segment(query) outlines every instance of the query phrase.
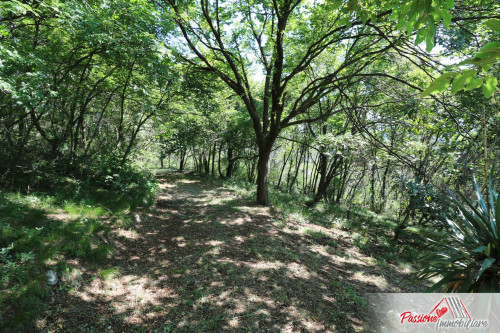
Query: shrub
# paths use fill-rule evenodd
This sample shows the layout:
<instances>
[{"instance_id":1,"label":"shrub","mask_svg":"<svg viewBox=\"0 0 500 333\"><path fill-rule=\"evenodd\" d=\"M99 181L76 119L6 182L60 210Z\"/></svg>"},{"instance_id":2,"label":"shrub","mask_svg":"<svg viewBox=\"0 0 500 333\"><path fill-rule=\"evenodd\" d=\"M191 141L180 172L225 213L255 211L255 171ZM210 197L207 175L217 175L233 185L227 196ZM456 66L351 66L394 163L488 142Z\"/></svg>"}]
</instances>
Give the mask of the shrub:
<instances>
[{"instance_id":1,"label":"shrub","mask_svg":"<svg viewBox=\"0 0 500 333\"><path fill-rule=\"evenodd\" d=\"M443 288L445 292L500 292L500 227L498 223L500 219L500 202L497 192L493 189L490 178L489 190L489 206L483 196L475 180L474 181L478 201L476 206L463 195L459 194L463 203L452 195L451 204L459 213L455 218L450 218L446 220L450 230L450 237L446 239L436 237L429 239L434 245L436 250L422 257L426 264L417 274L417 278L426 279L441 276L440 280L431 287L429 291Z\"/></svg>"},{"instance_id":2,"label":"shrub","mask_svg":"<svg viewBox=\"0 0 500 333\"><path fill-rule=\"evenodd\" d=\"M122 164L117 156L104 156L91 165L86 173L88 174L87 179L92 185L132 197L144 199L144 204L151 205L158 190L157 181L152 173L146 170L135 168L129 163Z\"/></svg>"}]
</instances>

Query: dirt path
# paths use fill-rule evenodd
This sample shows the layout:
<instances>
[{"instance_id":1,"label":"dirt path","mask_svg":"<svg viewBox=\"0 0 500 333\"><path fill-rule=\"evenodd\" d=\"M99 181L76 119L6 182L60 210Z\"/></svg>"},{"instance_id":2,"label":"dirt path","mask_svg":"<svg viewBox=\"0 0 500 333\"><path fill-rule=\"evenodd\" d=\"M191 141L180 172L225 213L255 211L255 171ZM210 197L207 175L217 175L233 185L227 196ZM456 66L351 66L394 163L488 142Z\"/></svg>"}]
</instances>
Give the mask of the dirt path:
<instances>
[{"instance_id":1,"label":"dirt path","mask_svg":"<svg viewBox=\"0 0 500 333\"><path fill-rule=\"evenodd\" d=\"M365 292L398 291L398 287L391 285L404 277L404 273L389 265L382 269L374 265L351 244L348 235L338 231L334 233L321 227L290 222L286 224L273 217L269 209L255 206L239 198L229 190L215 183L182 174L168 174L159 178L161 189L156 205L150 214L142 214L132 231L116 230L115 253L105 267L87 273L86 282L79 289L52 297L49 310L40 325L45 326L47 331L152 332L218 332L223 331L246 332L271 332L336 331L345 332L367 330ZM332 238L314 237L314 230L321 230Z\"/></svg>"}]
</instances>

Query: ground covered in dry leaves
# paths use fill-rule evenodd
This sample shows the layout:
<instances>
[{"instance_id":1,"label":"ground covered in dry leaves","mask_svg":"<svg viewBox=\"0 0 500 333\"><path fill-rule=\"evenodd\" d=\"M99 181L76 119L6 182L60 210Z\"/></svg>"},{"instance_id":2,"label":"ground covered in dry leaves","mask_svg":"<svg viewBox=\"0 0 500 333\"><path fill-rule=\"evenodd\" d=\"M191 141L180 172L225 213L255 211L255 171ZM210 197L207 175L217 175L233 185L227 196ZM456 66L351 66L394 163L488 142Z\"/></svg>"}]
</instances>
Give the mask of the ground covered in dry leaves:
<instances>
[{"instance_id":1,"label":"ground covered in dry leaves","mask_svg":"<svg viewBox=\"0 0 500 333\"><path fill-rule=\"evenodd\" d=\"M155 206L147 212L137 213L135 225L130 229L114 228L112 238L107 240L114 245L114 253L104 266L83 268L82 283L69 290L55 287L49 298L49 309L33 324L35 330L50 332L90 331L101 332L336 332L372 331L368 292L412 291L408 283L401 283L410 274L396 265L375 265L368 254L359 252L347 231L279 219L272 209L259 207L238 196L220 183L181 173L170 173L157 177L162 187Z\"/></svg>"}]
</instances>

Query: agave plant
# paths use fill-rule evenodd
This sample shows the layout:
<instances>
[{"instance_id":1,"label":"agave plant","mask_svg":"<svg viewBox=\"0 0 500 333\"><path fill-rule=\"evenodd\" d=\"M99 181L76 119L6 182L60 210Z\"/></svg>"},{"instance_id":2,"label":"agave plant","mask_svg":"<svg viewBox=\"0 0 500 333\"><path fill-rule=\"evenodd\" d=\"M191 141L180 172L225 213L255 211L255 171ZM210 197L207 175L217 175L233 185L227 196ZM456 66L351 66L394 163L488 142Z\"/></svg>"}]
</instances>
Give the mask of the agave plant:
<instances>
[{"instance_id":1,"label":"agave plant","mask_svg":"<svg viewBox=\"0 0 500 333\"><path fill-rule=\"evenodd\" d=\"M477 196L477 205L475 205L461 193L459 193L460 200L455 196L451 195L451 205L458 214L452 218L448 216L446 220L449 227L449 237L428 239L434 246L434 250L421 258L427 263L417 274L418 279L427 279L435 277L442 277L439 281L431 287L428 291L441 289L446 292L500 292L500 201L497 193L493 188L490 176L487 200L483 196L474 178L474 183Z\"/></svg>"}]
</instances>

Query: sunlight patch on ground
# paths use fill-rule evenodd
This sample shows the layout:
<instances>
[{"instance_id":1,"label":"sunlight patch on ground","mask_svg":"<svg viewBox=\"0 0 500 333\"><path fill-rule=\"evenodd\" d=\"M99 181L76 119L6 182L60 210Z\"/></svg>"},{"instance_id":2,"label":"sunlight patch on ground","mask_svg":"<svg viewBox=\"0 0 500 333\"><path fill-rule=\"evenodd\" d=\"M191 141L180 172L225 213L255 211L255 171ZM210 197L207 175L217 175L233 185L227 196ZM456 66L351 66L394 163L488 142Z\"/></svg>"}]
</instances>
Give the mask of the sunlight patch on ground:
<instances>
[{"instance_id":1,"label":"sunlight patch on ground","mask_svg":"<svg viewBox=\"0 0 500 333\"><path fill-rule=\"evenodd\" d=\"M185 178L177 180L178 183L185 184L193 184L200 183L200 181L198 180L188 179Z\"/></svg>"},{"instance_id":2,"label":"sunlight patch on ground","mask_svg":"<svg viewBox=\"0 0 500 333\"><path fill-rule=\"evenodd\" d=\"M317 274L312 274L308 271L306 267L297 263L294 262L287 265L288 273L287 271L287 276L291 278L294 278L309 279L314 276L315 277L317 277Z\"/></svg>"},{"instance_id":3,"label":"sunlight patch on ground","mask_svg":"<svg viewBox=\"0 0 500 333\"><path fill-rule=\"evenodd\" d=\"M241 326L241 322L239 317L235 317L231 319L228 322L229 326L232 328L237 328Z\"/></svg>"},{"instance_id":4,"label":"sunlight patch on ground","mask_svg":"<svg viewBox=\"0 0 500 333\"><path fill-rule=\"evenodd\" d=\"M108 280L96 279L80 291L75 292L76 296L86 302L90 302L100 300L106 301L109 307L114 309L115 313L125 315L124 321L128 323L139 323L143 322L143 316L152 317L159 316L162 312L154 313L147 311L148 308L163 309L165 295L171 298L175 298L176 296L171 289L157 288L158 282L148 277L133 275L119 275Z\"/></svg>"},{"instance_id":5,"label":"sunlight patch on ground","mask_svg":"<svg viewBox=\"0 0 500 333\"><path fill-rule=\"evenodd\" d=\"M287 215L287 218L299 224L303 224L307 222L306 218L301 214L299 213L295 213L295 212Z\"/></svg>"},{"instance_id":6,"label":"sunlight patch on ground","mask_svg":"<svg viewBox=\"0 0 500 333\"><path fill-rule=\"evenodd\" d=\"M163 189L172 189L177 188L177 185L174 183L160 182L159 185L160 188Z\"/></svg>"},{"instance_id":7,"label":"sunlight patch on ground","mask_svg":"<svg viewBox=\"0 0 500 333\"><path fill-rule=\"evenodd\" d=\"M261 215L270 216L271 214L270 209L269 207L255 206L247 206L243 205L241 206L237 206L236 208L245 213L252 215Z\"/></svg>"},{"instance_id":8,"label":"sunlight patch on ground","mask_svg":"<svg viewBox=\"0 0 500 333\"><path fill-rule=\"evenodd\" d=\"M245 262L244 264L251 268L255 270L276 270L281 268L285 266L282 262L278 261L267 262L263 261L258 261L260 262Z\"/></svg>"},{"instance_id":9,"label":"sunlight patch on ground","mask_svg":"<svg viewBox=\"0 0 500 333\"><path fill-rule=\"evenodd\" d=\"M364 284L373 284L377 286L381 291L385 291L388 289L389 285L386 280L385 277L379 275L375 275L367 274L364 272L357 272L353 275L353 279L358 281Z\"/></svg>"},{"instance_id":10,"label":"sunlight patch on ground","mask_svg":"<svg viewBox=\"0 0 500 333\"><path fill-rule=\"evenodd\" d=\"M173 242L176 242L177 247L185 247L187 244L185 238L183 236L179 236L172 239Z\"/></svg>"},{"instance_id":11,"label":"sunlight patch on ground","mask_svg":"<svg viewBox=\"0 0 500 333\"><path fill-rule=\"evenodd\" d=\"M320 245L314 244L316 245L311 245L309 248L311 251L327 257L332 257L332 256L328 251L327 252L328 248L327 246Z\"/></svg>"},{"instance_id":12,"label":"sunlight patch on ground","mask_svg":"<svg viewBox=\"0 0 500 333\"><path fill-rule=\"evenodd\" d=\"M260 303L264 304L269 308L276 308L276 302L268 297L263 297L256 294L249 288L244 286L243 290L245 295L245 299L249 302L254 303Z\"/></svg>"},{"instance_id":13,"label":"sunlight patch on ground","mask_svg":"<svg viewBox=\"0 0 500 333\"><path fill-rule=\"evenodd\" d=\"M251 216L245 215L247 216L242 217L227 219L228 220L223 220L220 222L221 224L230 225L243 225L248 222L250 222L252 221L250 217Z\"/></svg>"},{"instance_id":14,"label":"sunlight patch on ground","mask_svg":"<svg viewBox=\"0 0 500 333\"><path fill-rule=\"evenodd\" d=\"M301 322L303 326L307 328L307 331L311 332L315 332L320 331L325 329L324 325L316 320L316 318L310 318L311 316L310 314L292 305L281 310L286 313L290 317ZM293 324L290 330L282 330L282 332L293 332Z\"/></svg>"},{"instance_id":15,"label":"sunlight patch on ground","mask_svg":"<svg viewBox=\"0 0 500 333\"><path fill-rule=\"evenodd\" d=\"M235 235L234 238L234 243L239 244L243 244L241 243L245 242L245 238L241 237L243 236Z\"/></svg>"},{"instance_id":16,"label":"sunlight patch on ground","mask_svg":"<svg viewBox=\"0 0 500 333\"><path fill-rule=\"evenodd\" d=\"M123 243L124 240L128 240L137 241L141 239L143 239L142 238L136 230L131 229L129 230L120 228L114 231L114 232L118 237L118 239L114 240L113 244L116 249L120 249L124 250L125 249L125 245Z\"/></svg>"}]
</instances>

